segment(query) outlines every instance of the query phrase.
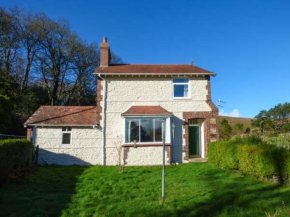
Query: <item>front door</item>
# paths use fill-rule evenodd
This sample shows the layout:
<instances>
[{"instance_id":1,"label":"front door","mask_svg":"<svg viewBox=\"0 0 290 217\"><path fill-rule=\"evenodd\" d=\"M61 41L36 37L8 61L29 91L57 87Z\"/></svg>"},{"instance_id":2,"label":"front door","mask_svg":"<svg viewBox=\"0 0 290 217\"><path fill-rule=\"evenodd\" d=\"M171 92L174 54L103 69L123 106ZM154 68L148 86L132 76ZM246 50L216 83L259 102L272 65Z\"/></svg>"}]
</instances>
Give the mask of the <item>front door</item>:
<instances>
[{"instance_id":1,"label":"front door","mask_svg":"<svg viewBox=\"0 0 290 217\"><path fill-rule=\"evenodd\" d=\"M189 126L189 155L200 155L199 144L200 140L199 135L200 135L199 130L199 126Z\"/></svg>"}]
</instances>

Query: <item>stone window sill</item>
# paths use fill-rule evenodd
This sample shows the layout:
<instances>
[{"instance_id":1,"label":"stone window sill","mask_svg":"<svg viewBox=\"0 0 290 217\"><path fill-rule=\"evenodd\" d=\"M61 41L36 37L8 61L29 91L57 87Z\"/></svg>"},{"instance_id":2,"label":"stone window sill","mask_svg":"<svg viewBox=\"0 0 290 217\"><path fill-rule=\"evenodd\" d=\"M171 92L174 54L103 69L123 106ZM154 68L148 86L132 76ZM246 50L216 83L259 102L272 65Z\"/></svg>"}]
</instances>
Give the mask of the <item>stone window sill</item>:
<instances>
[{"instance_id":1,"label":"stone window sill","mask_svg":"<svg viewBox=\"0 0 290 217\"><path fill-rule=\"evenodd\" d=\"M163 146L163 143L151 143L143 144L139 143L139 145L137 142L136 146L139 147L143 147L158 146ZM122 147L134 147L134 144L123 144ZM171 146L171 144L169 143L165 143L165 146Z\"/></svg>"}]
</instances>

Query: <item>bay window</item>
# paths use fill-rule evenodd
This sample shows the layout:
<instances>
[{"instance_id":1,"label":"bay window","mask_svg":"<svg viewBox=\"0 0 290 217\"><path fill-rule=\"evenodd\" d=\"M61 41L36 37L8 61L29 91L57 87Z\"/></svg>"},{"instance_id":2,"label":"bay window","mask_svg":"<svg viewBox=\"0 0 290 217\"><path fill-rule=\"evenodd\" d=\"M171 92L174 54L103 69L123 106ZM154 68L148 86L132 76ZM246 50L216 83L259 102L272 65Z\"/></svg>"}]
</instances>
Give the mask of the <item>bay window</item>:
<instances>
[{"instance_id":1,"label":"bay window","mask_svg":"<svg viewBox=\"0 0 290 217\"><path fill-rule=\"evenodd\" d=\"M158 143L162 143L163 139L163 135L162 134L163 130L162 121L165 118L137 118L133 117L135 118L126 118L125 121L125 142L128 143L134 143L135 140L138 143L152 143L156 142ZM165 124L165 129L167 128L166 126L168 121L166 121ZM165 138L166 136L166 131L165 133Z\"/></svg>"}]
</instances>

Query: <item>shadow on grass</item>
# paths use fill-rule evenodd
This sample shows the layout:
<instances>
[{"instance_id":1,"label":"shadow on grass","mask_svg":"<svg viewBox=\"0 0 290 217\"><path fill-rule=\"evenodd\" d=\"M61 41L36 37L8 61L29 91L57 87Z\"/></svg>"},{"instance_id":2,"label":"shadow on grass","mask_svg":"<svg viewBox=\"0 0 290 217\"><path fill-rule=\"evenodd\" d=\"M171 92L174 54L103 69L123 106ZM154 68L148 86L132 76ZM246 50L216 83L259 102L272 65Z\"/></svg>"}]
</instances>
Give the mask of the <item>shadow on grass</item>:
<instances>
[{"instance_id":1,"label":"shadow on grass","mask_svg":"<svg viewBox=\"0 0 290 217\"><path fill-rule=\"evenodd\" d=\"M210 196L202 202L194 203L188 203L184 208L168 211L164 211L158 216L187 216L197 217L204 216L252 216L266 216L265 211L273 213L277 210L283 211L282 201L289 205L290 203L290 189L285 190L287 187L280 185L275 185L256 180L250 177L245 177L246 180L254 180L254 182L248 183L243 182L244 177L236 176L231 182L225 183L224 180L226 177L221 178L220 173L224 170L220 170L213 173L212 171L208 176L209 181L202 183L207 185L210 190L214 185L216 189L211 191ZM195 196L188 198L188 201L194 200Z\"/></svg>"},{"instance_id":2,"label":"shadow on grass","mask_svg":"<svg viewBox=\"0 0 290 217\"><path fill-rule=\"evenodd\" d=\"M18 185L10 185L0 190L0 216L128 216L219 216L265 216L265 211L273 213L277 209L282 208L282 200L286 205L290 205L290 188L258 181L252 178L238 176L229 171L215 168L209 165L181 165L177 167L167 167L166 190L166 202L163 206L159 205L161 182L161 167L126 167L124 173L118 173L117 167L109 167L96 166L92 167L74 166L56 166L40 167L36 173L29 176L25 183Z\"/></svg>"},{"instance_id":3,"label":"shadow on grass","mask_svg":"<svg viewBox=\"0 0 290 217\"><path fill-rule=\"evenodd\" d=\"M35 173L28 176L24 182L20 184L16 184L6 185L0 188L0 216L60 216L63 209L65 209L71 202L71 198L76 192L76 186L78 182L78 177L89 167L81 166L42 166L37 168Z\"/></svg>"}]
</instances>

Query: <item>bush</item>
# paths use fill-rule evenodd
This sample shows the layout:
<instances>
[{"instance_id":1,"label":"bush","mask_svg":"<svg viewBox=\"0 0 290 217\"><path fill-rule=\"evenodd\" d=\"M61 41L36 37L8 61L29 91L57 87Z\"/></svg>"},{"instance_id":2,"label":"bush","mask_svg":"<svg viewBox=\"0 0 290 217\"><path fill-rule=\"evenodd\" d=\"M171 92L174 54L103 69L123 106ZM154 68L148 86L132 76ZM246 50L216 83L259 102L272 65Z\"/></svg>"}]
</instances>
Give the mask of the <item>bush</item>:
<instances>
[{"instance_id":1,"label":"bush","mask_svg":"<svg viewBox=\"0 0 290 217\"><path fill-rule=\"evenodd\" d=\"M6 180L14 176L21 176L30 169L32 162L32 153L33 149L32 144L31 142L23 139L6 139L8 140L4 140L0 141L0 185L6 182Z\"/></svg>"},{"instance_id":2,"label":"bush","mask_svg":"<svg viewBox=\"0 0 290 217\"><path fill-rule=\"evenodd\" d=\"M278 175L278 171L273 157L273 148L267 145L240 145L239 148L238 152L239 164L238 166L239 170L245 174L247 174L259 177L270 177L274 175Z\"/></svg>"},{"instance_id":3,"label":"bush","mask_svg":"<svg viewBox=\"0 0 290 217\"><path fill-rule=\"evenodd\" d=\"M290 180L290 150L287 150L270 145L262 141L260 137L253 136L242 139L240 138L235 140L214 142L210 144L208 150L208 162L212 163L217 166L222 168L231 169L238 169L243 173L258 177L271 177L274 175L279 175L281 179L285 181Z\"/></svg>"},{"instance_id":4,"label":"bush","mask_svg":"<svg viewBox=\"0 0 290 217\"><path fill-rule=\"evenodd\" d=\"M282 179L283 182L286 183L290 184L290 150L288 150L284 148L276 148L273 152L273 157L275 161L276 167L277 165L278 174Z\"/></svg>"},{"instance_id":5,"label":"bush","mask_svg":"<svg viewBox=\"0 0 290 217\"><path fill-rule=\"evenodd\" d=\"M237 147L236 140L232 140L228 141L223 141L212 143L211 143L209 148L208 151L208 162L212 163L219 167L229 169L238 169L238 162Z\"/></svg>"}]
</instances>

